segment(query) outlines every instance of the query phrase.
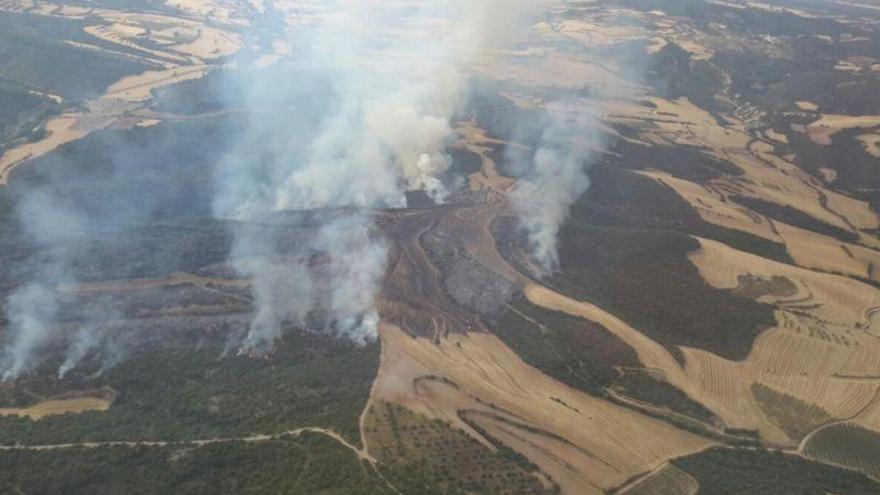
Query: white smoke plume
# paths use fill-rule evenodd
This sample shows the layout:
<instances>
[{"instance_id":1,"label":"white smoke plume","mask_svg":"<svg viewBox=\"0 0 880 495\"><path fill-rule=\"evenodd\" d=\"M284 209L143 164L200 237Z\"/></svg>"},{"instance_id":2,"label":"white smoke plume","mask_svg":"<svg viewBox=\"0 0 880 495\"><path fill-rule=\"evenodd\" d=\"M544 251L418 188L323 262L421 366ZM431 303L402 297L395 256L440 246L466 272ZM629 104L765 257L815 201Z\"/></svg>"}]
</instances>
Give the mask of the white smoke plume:
<instances>
[{"instance_id":1,"label":"white smoke plume","mask_svg":"<svg viewBox=\"0 0 880 495\"><path fill-rule=\"evenodd\" d=\"M0 354L0 377L5 381L14 380L36 368L45 349L62 337L59 314L62 301L60 287L78 283L76 267L90 264L86 261L91 255L87 246L94 233L149 218L153 206L161 201L149 191L141 191L129 182L130 168L138 164L125 159L131 150L109 142L110 147L118 151L119 157L114 159L112 174L103 178L105 186L114 193L86 199L74 192L83 184L74 180L62 181L52 176L41 186L19 186L15 212L22 234L21 242L25 243L32 254L19 268L23 283L10 294L3 307L7 323L2 333L3 350ZM91 341L93 329L90 321L73 339L59 373L65 375L94 347ZM90 320L108 320L116 316L106 308L86 316ZM69 165L64 158L58 158L56 165ZM99 339L99 346L108 346L108 339ZM113 240L105 237L104 246L112 245ZM84 178L83 183L94 179Z\"/></svg>"},{"instance_id":2,"label":"white smoke plume","mask_svg":"<svg viewBox=\"0 0 880 495\"><path fill-rule=\"evenodd\" d=\"M34 352L50 338L57 308L57 301L53 290L39 283L31 283L14 292L7 301L6 310L10 324L9 328L13 333L13 339L6 351L4 366L2 377L4 381L16 379L19 375L30 370Z\"/></svg>"},{"instance_id":3,"label":"white smoke plume","mask_svg":"<svg viewBox=\"0 0 880 495\"><path fill-rule=\"evenodd\" d=\"M7 300L4 308L8 323L5 338L7 340L0 363L3 381L13 380L32 369L35 364L33 357L52 337L57 327L56 322L59 301L56 287L71 280L69 270L70 252L63 246L80 235L83 228L82 221L76 213L55 202L52 196L45 191L36 190L31 192L18 207L17 213L27 236L35 248L43 250L47 253L34 265L27 268L33 271L31 280L14 291Z\"/></svg>"},{"instance_id":4,"label":"white smoke plume","mask_svg":"<svg viewBox=\"0 0 880 495\"><path fill-rule=\"evenodd\" d=\"M329 312L335 316L338 331L356 342L365 343L375 337L375 330L379 320L378 314L373 305L373 297L383 274L386 260L387 247L381 239L371 239L364 218L349 217L323 227L315 240L315 246L324 249L331 261L322 273L329 286Z\"/></svg>"},{"instance_id":5,"label":"white smoke plume","mask_svg":"<svg viewBox=\"0 0 880 495\"><path fill-rule=\"evenodd\" d=\"M302 322L311 309L328 312L336 330L360 343L375 338L378 319L373 300L383 276L387 247L370 229L373 221L370 208L405 207L407 191L423 191L438 203L446 201L450 186L442 179L451 162L445 150L453 139L452 120L466 105L469 66L515 37L519 13L536 2L523 0L505 1L435 0L401 6L376 2L348 1L324 3L318 25L298 26L292 41L294 53L299 53L304 64L332 75L331 95L318 104L317 90L306 81L268 81L255 77L234 81L246 97L265 98L266 93L290 93L279 100L304 99L296 113L273 120L270 125L256 121L247 129L217 176L215 215L247 221L258 219L277 211L353 206L357 212L339 217L324 226L309 247L310 252L322 254L329 260L310 277L303 268L284 270L274 261L235 263L242 275L252 279L256 311L241 351L254 350L278 338L283 321ZM248 229L239 229L237 243L247 246L257 242ZM317 292L327 296L329 301L318 301ZM263 254L268 259L276 258L272 252Z\"/></svg>"},{"instance_id":6,"label":"white smoke plume","mask_svg":"<svg viewBox=\"0 0 880 495\"><path fill-rule=\"evenodd\" d=\"M601 149L602 135L598 132L594 115L575 104L554 104L548 106L539 140L529 163L514 163L513 168L523 171L524 175L514 190L508 196L528 237L531 259L545 276L559 270L558 243L559 229L568 217L572 204L591 186L587 172L596 149ZM566 112L566 108L581 108L576 113Z\"/></svg>"},{"instance_id":7,"label":"white smoke plume","mask_svg":"<svg viewBox=\"0 0 880 495\"><path fill-rule=\"evenodd\" d=\"M63 378L81 362L87 355L91 351L99 347L101 343L101 338L97 333L95 328L90 326L86 326L79 329L76 333L73 340L70 345L64 362L59 366L58 373L58 378Z\"/></svg>"},{"instance_id":8,"label":"white smoke plume","mask_svg":"<svg viewBox=\"0 0 880 495\"><path fill-rule=\"evenodd\" d=\"M248 332L241 346L243 351L265 351L282 333L282 323L287 322L303 325L307 312L314 306L311 273L299 264L253 258L246 260L239 260L235 262L237 270L243 275L254 279L253 294L256 310Z\"/></svg>"}]
</instances>

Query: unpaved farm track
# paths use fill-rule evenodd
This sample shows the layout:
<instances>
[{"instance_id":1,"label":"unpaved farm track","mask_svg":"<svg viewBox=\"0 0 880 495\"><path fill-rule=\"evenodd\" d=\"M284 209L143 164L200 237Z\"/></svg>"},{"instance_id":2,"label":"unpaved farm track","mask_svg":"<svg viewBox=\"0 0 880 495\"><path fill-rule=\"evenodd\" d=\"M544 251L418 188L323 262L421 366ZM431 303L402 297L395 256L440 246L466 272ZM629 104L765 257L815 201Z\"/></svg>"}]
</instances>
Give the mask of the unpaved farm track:
<instances>
[{"instance_id":1,"label":"unpaved farm track","mask_svg":"<svg viewBox=\"0 0 880 495\"><path fill-rule=\"evenodd\" d=\"M124 447L159 447L188 445L196 447L215 444L242 442L251 443L265 442L282 439L282 437L289 436L297 437L303 433L315 433L327 436L353 452L361 462L367 462L376 474L392 492L401 495L400 491L379 471L376 460L365 450L357 447L333 430L319 427L305 427L272 434L262 434L239 437L221 437L205 439L178 441L117 441L95 442L83 442L56 444L30 445L0 445L0 451L14 451L18 450L37 451L46 451L79 448Z\"/></svg>"}]
</instances>

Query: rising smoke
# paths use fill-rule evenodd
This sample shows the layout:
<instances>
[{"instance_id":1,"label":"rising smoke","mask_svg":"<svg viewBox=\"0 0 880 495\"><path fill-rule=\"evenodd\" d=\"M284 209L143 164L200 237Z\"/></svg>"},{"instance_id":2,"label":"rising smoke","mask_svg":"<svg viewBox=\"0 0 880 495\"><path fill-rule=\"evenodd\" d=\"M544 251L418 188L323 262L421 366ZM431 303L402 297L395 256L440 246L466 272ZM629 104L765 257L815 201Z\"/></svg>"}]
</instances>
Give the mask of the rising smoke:
<instances>
[{"instance_id":1,"label":"rising smoke","mask_svg":"<svg viewBox=\"0 0 880 495\"><path fill-rule=\"evenodd\" d=\"M102 342L100 337L94 327L86 326L79 329L76 333L67 353L65 360L58 369L58 377L63 378L85 358L89 352L99 348Z\"/></svg>"},{"instance_id":2,"label":"rising smoke","mask_svg":"<svg viewBox=\"0 0 880 495\"><path fill-rule=\"evenodd\" d=\"M330 75L332 93L318 106L312 91L303 91L302 81L292 80L269 84L257 77L235 82L243 96L264 99L267 91L284 93L279 100L298 100L292 93L309 99L283 122L274 121L270 128L256 122L229 156L217 177L216 215L250 222L279 211L342 207L355 208L329 221L302 252L300 262L317 255L329 260L316 268L289 268L276 252L268 252L260 259L235 262L241 275L252 279L256 311L240 350L249 351L265 347L279 337L284 322L306 323L310 312L319 311L332 321L333 330L361 343L374 339L379 318L373 301L385 269L387 245L372 229L372 208L405 207L407 191L422 191L440 204L448 198L450 185L442 180L451 160L445 151L453 138L451 122L467 103L467 68L490 50L504 44L515 32L517 13L531 2L451 0L390 8L371 2L343 2L328 6L320 25L298 31L291 43L314 70ZM253 229L238 229L235 245L266 248L272 243L253 236ZM271 136L296 129L295 146ZM258 150L259 161L247 150ZM275 143L276 149L266 149L266 143Z\"/></svg>"},{"instance_id":3,"label":"rising smoke","mask_svg":"<svg viewBox=\"0 0 880 495\"><path fill-rule=\"evenodd\" d=\"M558 244L559 229L568 217L572 204L591 186L587 172L597 150L601 149L602 134L597 131L597 122L590 110L571 102L558 102L547 106L541 121L540 133L532 156L525 156L521 153L508 153L508 159L513 162L510 168L522 174L517 186L508 196L521 224L527 235L529 250L532 261L541 271L540 275L550 275L559 269Z\"/></svg>"},{"instance_id":4,"label":"rising smoke","mask_svg":"<svg viewBox=\"0 0 880 495\"><path fill-rule=\"evenodd\" d=\"M30 192L18 206L17 212L27 240L37 249L46 253L29 268L32 272L30 280L14 291L7 300L4 308L9 324L8 342L0 359L3 381L12 380L31 369L35 364L33 356L52 336L57 327L56 320L59 304L56 286L73 280L70 271L71 253L64 245L72 242L82 234L83 225L80 217L67 208L56 203L52 195L40 189Z\"/></svg>"},{"instance_id":5,"label":"rising smoke","mask_svg":"<svg viewBox=\"0 0 880 495\"><path fill-rule=\"evenodd\" d=\"M126 236L121 233L125 227L150 220L158 206L172 204L167 195L175 192L150 188L132 179L143 167L142 161L130 157L144 155L110 137L105 137L104 144L111 167L86 169L76 167L61 154L50 155L41 164L44 168L36 176L8 186L6 193L16 199L15 216L22 236L17 241L29 254L16 269L8 272L9 279L18 282L3 306L7 324L2 336L3 348L0 358L0 375L4 381L13 380L39 365L38 355L50 344L66 353L57 374L63 377L90 352L100 353L105 365L113 364L123 352L114 339L100 331L94 322L112 320L120 315L107 308L80 308L77 320L82 322L80 328L63 325L61 312L64 301L62 287L76 284L82 271L101 264L94 259L96 243L109 252ZM64 175L71 170L77 170L79 176ZM89 157L97 162L102 158Z\"/></svg>"},{"instance_id":6,"label":"rising smoke","mask_svg":"<svg viewBox=\"0 0 880 495\"><path fill-rule=\"evenodd\" d=\"M295 50L294 71L256 70L243 56L239 70L226 71L228 106L252 110L242 115L245 122L216 168L211 211L216 217L237 220L229 261L241 276L251 280L255 310L249 326L234 342L239 352L266 351L282 334L285 323L333 332L363 343L375 338L379 318L373 301L384 273L388 246L373 226L375 208L405 207L408 191L422 191L439 203L445 202L453 185L443 181L451 160L445 151L454 137L451 122L462 114L468 99L468 71L511 43L534 14L539 0L439 0L419 5L389 7L369 2L324 2L319 24L297 26L289 41ZM58 334L59 286L78 282L74 266L88 255L77 250L74 240L112 224L129 225L153 221L156 209L176 209L186 190L146 190L143 183L131 183L130 176L149 167L138 150L119 145L110 177L84 178L81 183L100 181L104 192L84 207L56 202L59 191L28 190L18 208L22 226L42 257L29 266L27 280L6 301L8 328L0 369L4 380L15 379L35 366L35 354ZM570 205L588 185L582 166L587 155L565 144L574 128L570 121L548 113L546 126L523 185L510 195L528 233L537 261L549 272L557 265L555 238ZM63 377L90 353L100 351L106 358L102 371L121 357L116 337L86 324L63 340L68 344L58 374ZM278 221L279 212L337 209L310 240L292 248L255 225ZM57 181L60 188L72 186L67 179Z\"/></svg>"}]
</instances>

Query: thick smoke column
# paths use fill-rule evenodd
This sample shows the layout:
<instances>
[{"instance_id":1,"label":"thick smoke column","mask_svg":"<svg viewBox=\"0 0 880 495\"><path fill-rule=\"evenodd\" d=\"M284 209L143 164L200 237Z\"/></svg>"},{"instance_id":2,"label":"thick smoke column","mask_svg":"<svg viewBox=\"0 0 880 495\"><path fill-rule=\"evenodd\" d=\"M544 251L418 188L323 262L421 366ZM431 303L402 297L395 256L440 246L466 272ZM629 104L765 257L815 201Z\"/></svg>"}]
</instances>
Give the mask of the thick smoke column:
<instances>
[{"instance_id":1,"label":"thick smoke column","mask_svg":"<svg viewBox=\"0 0 880 495\"><path fill-rule=\"evenodd\" d=\"M467 68L491 48L498 48L516 32L516 13L530 2L448 0L393 6L365 1L324 3L319 25L298 26L292 45L308 69L331 75L330 94L321 96L321 84L302 80L270 81L260 77L239 78L232 82L251 103L271 95L279 101L295 101L297 113L273 119L270 125L253 121L217 175L216 216L254 222L279 211L348 207L356 208L327 222L297 260L279 257L266 240L255 237L254 229L241 228L236 233L236 246L261 246L261 261L251 257L233 262L242 276L252 279L256 311L241 350L259 349L278 338L284 321L303 323L313 309L329 316L336 330L361 343L375 337L378 318L373 301L384 271L387 246L371 230L373 219L369 209L406 206L406 191L423 191L437 202L444 202L450 190L441 177L451 163L445 149L454 137L451 122L467 103ZM328 261L318 268L304 268L306 253L321 255ZM232 258L245 257L248 249L235 249ZM301 263L301 268L284 268L291 263Z\"/></svg>"},{"instance_id":2,"label":"thick smoke column","mask_svg":"<svg viewBox=\"0 0 880 495\"><path fill-rule=\"evenodd\" d=\"M6 310L10 324L10 328L13 333L12 342L5 352L2 377L4 381L17 378L20 374L29 370L32 365L33 353L50 338L55 316L57 309L57 301L53 290L40 283L30 283L12 294L7 302Z\"/></svg>"},{"instance_id":3,"label":"thick smoke column","mask_svg":"<svg viewBox=\"0 0 880 495\"><path fill-rule=\"evenodd\" d=\"M330 287L328 311L335 316L339 332L357 342L364 343L375 337L375 330L379 321L379 316L373 305L373 297L383 274L386 260L387 247L381 239L371 239L363 218L349 217L343 220L331 223L320 230L314 245L323 247L331 261L322 274Z\"/></svg>"},{"instance_id":4,"label":"thick smoke column","mask_svg":"<svg viewBox=\"0 0 880 495\"><path fill-rule=\"evenodd\" d=\"M68 283L72 280L69 267L71 253L65 246L82 234L83 225L80 217L69 209L57 204L48 192L37 190L29 193L18 207L17 212L27 238L35 248L46 253L28 268L33 271L32 279L14 291L7 300L4 308L8 322L8 341L0 362L3 380L13 380L34 366L34 355L52 336L57 327L56 320L59 302L56 287L61 284Z\"/></svg>"},{"instance_id":5,"label":"thick smoke column","mask_svg":"<svg viewBox=\"0 0 880 495\"><path fill-rule=\"evenodd\" d=\"M508 154L513 161L513 168L522 171L524 180L520 180L517 186L508 196L527 235L531 258L545 276L559 269L559 262L557 245L559 229L568 217L571 205L591 186L587 172L596 149L601 149L601 134L598 130L594 116L589 111L581 111L576 114L569 114L565 108L579 108L575 105L554 104L547 107L544 124L533 155L530 159Z\"/></svg>"}]
</instances>

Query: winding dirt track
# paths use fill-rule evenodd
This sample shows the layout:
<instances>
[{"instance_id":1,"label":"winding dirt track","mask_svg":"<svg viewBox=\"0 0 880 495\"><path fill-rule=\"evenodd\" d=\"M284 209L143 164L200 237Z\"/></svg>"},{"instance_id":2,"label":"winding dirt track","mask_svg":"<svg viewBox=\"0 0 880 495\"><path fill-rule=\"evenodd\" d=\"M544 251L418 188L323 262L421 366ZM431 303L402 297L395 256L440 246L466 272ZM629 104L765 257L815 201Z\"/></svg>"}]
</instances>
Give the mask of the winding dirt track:
<instances>
[{"instance_id":1,"label":"winding dirt track","mask_svg":"<svg viewBox=\"0 0 880 495\"><path fill-rule=\"evenodd\" d=\"M186 445L195 446L202 446L215 444L241 442L254 443L271 441L280 439L285 436L292 436L296 437L306 432L321 434L327 436L353 452L361 462L367 462L376 474L389 489L399 495L403 495L378 469L376 459L369 454L365 448L361 449L352 444L338 433L330 429L318 427L304 427L273 434L265 434L240 437L227 437L182 441L123 441L87 442L35 445L0 445L0 451L15 451L19 450L34 451L46 451L79 448L124 447L160 447Z\"/></svg>"},{"instance_id":2,"label":"winding dirt track","mask_svg":"<svg viewBox=\"0 0 880 495\"><path fill-rule=\"evenodd\" d=\"M171 445L190 445L199 446L223 443L244 442L250 443L277 440L285 436L298 436L305 432L322 434L333 439L356 454L360 460L375 464L375 459L363 450L353 445L335 431L319 427L304 427L275 434L265 434L237 437L222 437L205 439L178 441L117 441L95 442L80 442L56 444L28 445L0 445L0 451L28 450L35 451L58 450L76 448L94 448L119 446L134 447L142 446L153 447L163 447Z\"/></svg>"}]
</instances>

